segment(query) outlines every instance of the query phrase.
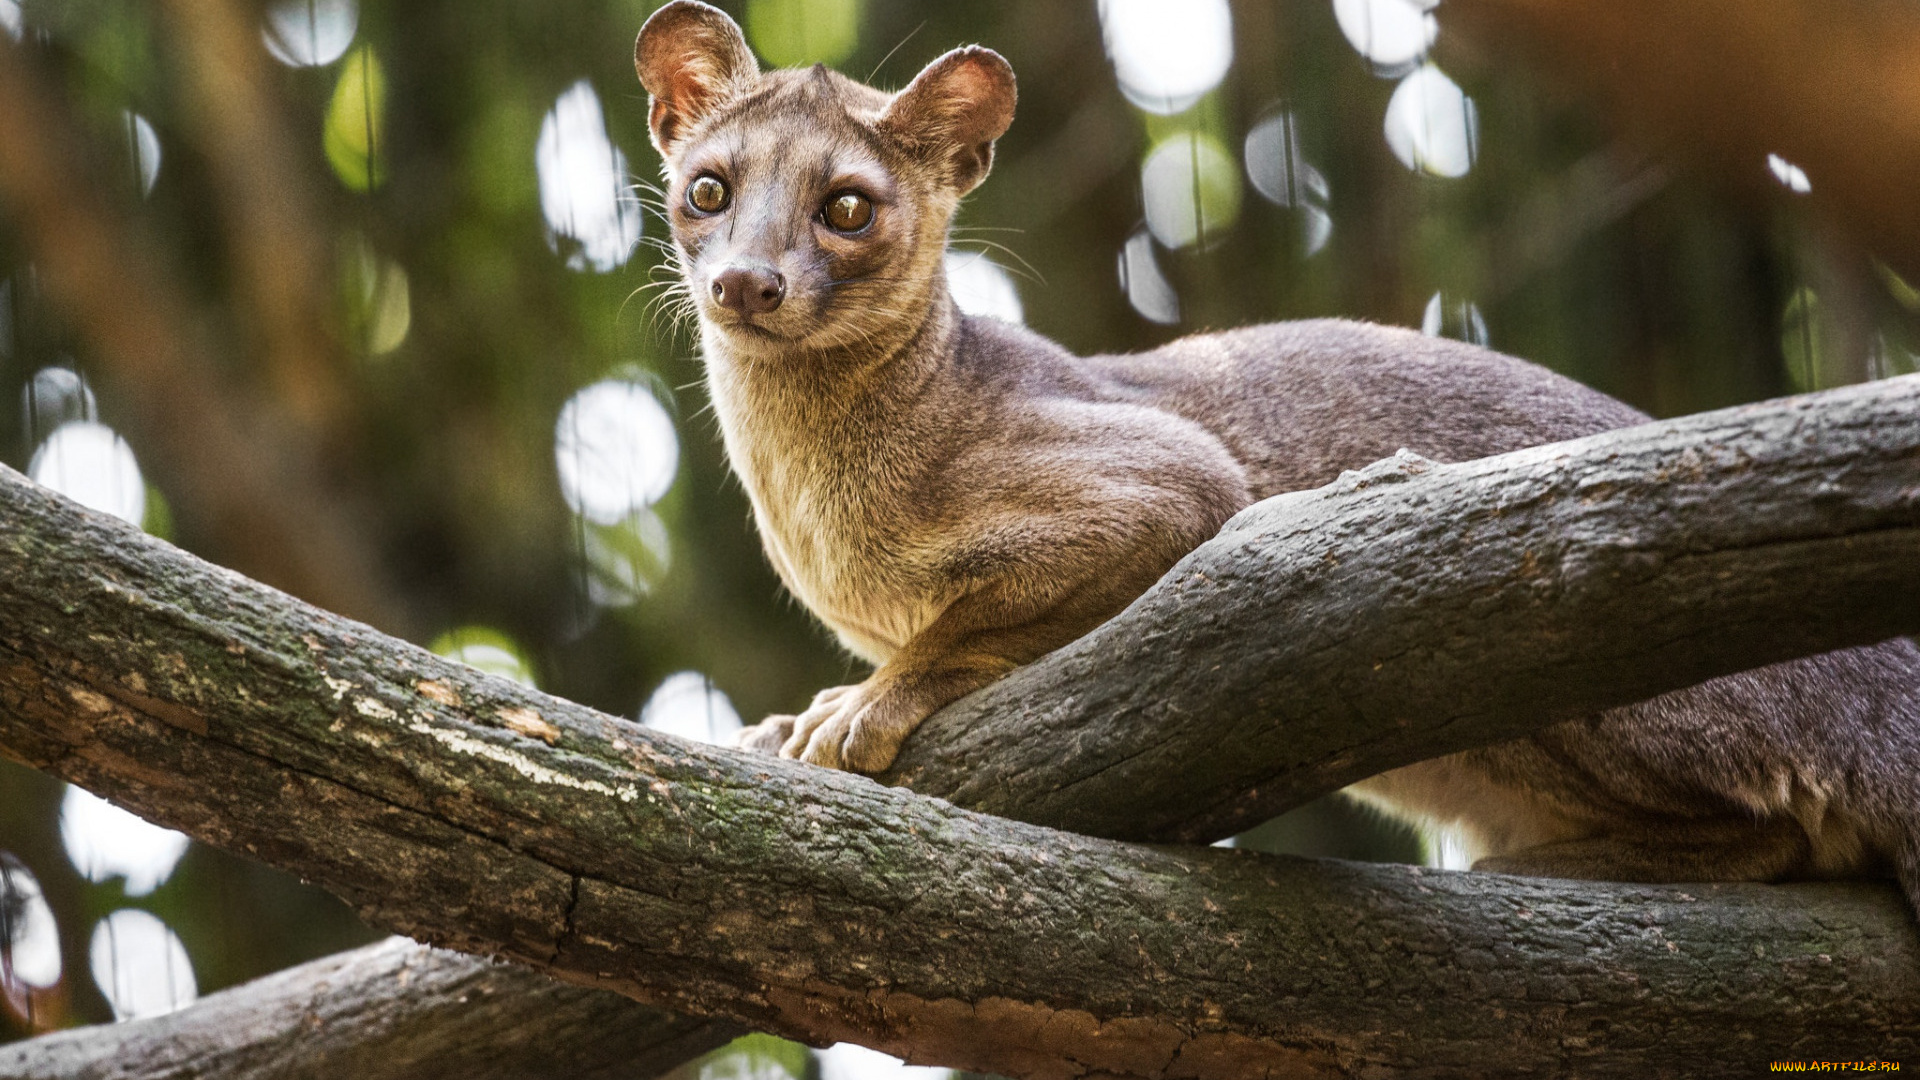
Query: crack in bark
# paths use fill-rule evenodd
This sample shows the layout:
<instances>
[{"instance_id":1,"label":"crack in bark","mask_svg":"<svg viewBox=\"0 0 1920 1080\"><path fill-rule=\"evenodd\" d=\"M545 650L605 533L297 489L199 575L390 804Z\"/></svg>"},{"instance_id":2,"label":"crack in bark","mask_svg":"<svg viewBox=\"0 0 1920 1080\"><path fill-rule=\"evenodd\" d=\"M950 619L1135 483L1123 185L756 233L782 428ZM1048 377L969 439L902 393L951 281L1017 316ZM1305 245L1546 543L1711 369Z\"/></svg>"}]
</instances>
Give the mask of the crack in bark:
<instances>
[{"instance_id":1,"label":"crack in bark","mask_svg":"<svg viewBox=\"0 0 1920 1080\"><path fill-rule=\"evenodd\" d=\"M553 951L546 961L550 964L557 961L574 938L575 930L575 916L580 901L581 875L576 873L570 876L568 902L563 916L561 930L557 937Z\"/></svg>"}]
</instances>

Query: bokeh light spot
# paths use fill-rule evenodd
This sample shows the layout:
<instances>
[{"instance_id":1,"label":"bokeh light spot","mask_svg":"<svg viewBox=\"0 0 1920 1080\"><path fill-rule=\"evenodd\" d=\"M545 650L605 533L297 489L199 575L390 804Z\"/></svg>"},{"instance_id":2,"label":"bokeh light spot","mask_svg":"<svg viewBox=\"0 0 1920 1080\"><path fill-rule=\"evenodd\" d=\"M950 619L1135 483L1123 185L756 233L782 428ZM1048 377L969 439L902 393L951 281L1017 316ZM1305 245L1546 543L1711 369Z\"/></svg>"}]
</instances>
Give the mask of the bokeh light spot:
<instances>
[{"instance_id":1,"label":"bokeh light spot","mask_svg":"<svg viewBox=\"0 0 1920 1080\"><path fill-rule=\"evenodd\" d=\"M1912 312L1920 313L1920 287L1916 287L1883 262L1875 258L1873 265L1892 298L1902 307Z\"/></svg>"},{"instance_id":2,"label":"bokeh light spot","mask_svg":"<svg viewBox=\"0 0 1920 1080\"><path fill-rule=\"evenodd\" d=\"M581 389L564 406L555 427L555 457L563 497L574 512L597 525L612 525L665 496L674 481L678 465L678 441L669 412L646 386L623 380L606 380Z\"/></svg>"},{"instance_id":3,"label":"bokeh light spot","mask_svg":"<svg viewBox=\"0 0 1920 1080\"><path fill-rule=\"evenodd\" d=\"M37 449L29 462L28 473L33 480L89 508L108 513L136 526L142 521L145 510L145 484L133 452L124 439L107 426L91 421L68 421L55 429Z\"/></svg>"},{"instance_id":4,"label":"bokeh light spot","mask_svg":"<svg viewBox=\"0 0 1920 1080\"><path fill-rule=\"evenodd\" d=\"M755 1033L742 1036L701 1058L697 1065L697 1080L805 1080L814 1071L811 1067L812 1052L803 1045L769 1035Z\"/></svg>"},{"instance_id":5,"label":"bokeh light spot","mask_svg":"<svg viewBox=\"0 0 1920 1080\"><path fill-rule=\"evenodd\" d=\"M743 728L742 720L726 694L715 687L709 677L699 671L683 671L667 676L640 710L640 722L649 728L689 740L717 744L731 744L734 734Z\"/></svg>"},{"instance_id":6,"label":"bokeh light spot","mask_svg":"<svg viewBox=\"0 0 1920 1080\"><path fill-rule=\"evenodd\" d=\"M384 125L385 73L372 48L364 46L351 52L343 65L326 114L323 139L326 155L337 176L352 191L367 192L384 182L386 173Z\"/></svg>"},{"instance_id":7,"label":"bokeh light spot","mask_svg":"<svg viewBox=\"0 0 1920 1080\"><path fill-rule=\"evenodd\" d=\"M266 45L275 58L292 67L323 66L340 58L352 43L357 29L357 0L280 0L267 8L263 35Z\"/></svg>"},{"instance_id":8,"label":"bokeh light spot","mask_svg":"<svg viewBox=\"0 0 1920 1080\"><path fill-rule=\"evenodd\" d=\"M1141 170L1146 222L1155 239L1168 248L1183 248L1211 238L1235 222L1240 209L1241 193L1238 165L1229 151L1206 132L1182 131L1167 137L1151 150Z\"/></svg>"},{"instance_id":9,"label":"bokeh light spot","mask_svg":"<svg viewBox=\"0 0 1920 1080\"><path fill-rule=\"evenodd\" d=\"M0 30L18 42L22 36L23 30L22 13L19 0L0 0Z\"/></svg>"},{"instance_id":10,"label":"bokeh light spot","mask_svg":"<svg viewBox=\"0 0 1920 1080\"><path fill-rule=\"evenodd\" d=\"M174 519L172 509L164 494L149 483L146 489L146 508L140 524L141 529L156 538L172 542L174 539Z\"/></svg>"},{"instance_id":11,"label":"bokeh light spot","mask_svg":"<svg viewBox=\"0 0 1920 1080\"><path fill-rule=\"evenodd\" d=\"M1869 380L1890 378L1914 373L1920 366L1920 356L1891 341L1884 335L1877 335L1869 350L1867 368Z\"/></svg>"},{"instance_id":12,"label":"bokeh light spot","mask_svg":"<svg viewBox=\"0 0 1920 1080\"><path fill-rule=\"evenodd\" d=\"M822 63L836 66L852 55L858 44L864 0L749 0L745 15L745 29L753 48L766 63L778 67L794 67Z\"/></svg>"},{"instance_id":13,"label":"bokeh light spot","mask_svg":"<svg viewBox=\"0 0 1920 1080\"><path fill-rule=\"evenodd\" d=\"M1169 115L1186 110L1222 81L1233 60L1232 23L1228 0L1099 0L1099 12L1105 45L1123 94L1137 107L1156 114Z\"/></svg>"},{"instance_id":14,"label":"bokeh light spot","mask_svg":"<svg viewBox=\"0 0 1920 1080\"><path fill-rule=\"evenodd\" d=\"M1244 150L1249 182L1259 194L1278 205L1296 210L1300 216L1300 245L1303 256L1312 256L1325 248L1332 234L1333 222L1329 209L1330 189L1324 175L1304 158L1299 149L1297 120L1290 112L1279 112L1259 122L1249 131Z\"/></svg>"},{"instance_id":15,"label":"bokeh light spot","mask_svg":"<svg viewBox=\"0 0 1920 1080\"><path fill-rule=\"evenodd\" d=\"M145 117L129 110L122 110L122 120L129 158L137 187L143 197L150 194L158 178L161 162L162 150L156 131Z\"/></svg>"},{"instance_id":16,"label":"bokeh light spot","mask_svg":"<svg viewBox=\"0 0 1920 1080\"><path fill-rule=\"evenodd\" d=\"M68 367L55 366L41 369L23 386L22 397L24 427L30 438L37 439L70 421L97 421L97 402L90 388L79 373Z\"/></svg>"},{"instance_id":17,"label":"bokeh light spot","mask_svg":"<svg viewBox=\"0 0 1920 1080\"><path fill-rule=\"evenodd\" d=\"M1432 5L1410 0L1334 0L1334 12L1340 29L1354 49L1379 71L1400 74L1427 54L1438 36L1438 22L1429 9Z\"/></svg>"},{"instance_id":18,"label":"bokeh light spot","mask_svg":"<svg viewBox=\"0 0 1920 1080\"><path fill-rule=\"evenodd\" d=\"M1177 293L1160 268L1154 248L1153 236L1144 226L1129 236L1120 253L1118 267L1120 284L1132 307L1143 317L1153 322L1170 325L1180 320L1180 306Z\"/></svg>"},{"instance_id":19,"label":"bokeh light spot","mask_svg":"<svg viewBox=\"0 0 1920 1080\"><path fill-rule=\"evenodd\" d=\"M504 678L528 687L536 687L533 669L520 646L507 634L485 626L463 626L443 633L430 644L429 651L488 674Z\"/></svg>"},{"instance_id":20,"label":"bokeh light spot","mask_svg":"<svg viewBox=\"0 0 1920 1080\"><path fill-rule=\"evenodd\" d=\"M1469 172L1477 158L1479 134L1476 104L1447 76L1432 65L1426 63L1402 79L1389 101L1384 120L1385 137L1393 153L1407 168L1440 177L1457 178Z\"/></svg>"},{"instance_id":21,"label":"bokeh light spot","mask_svg":"<svg viewBox=\"0 0 1920 1080\"><path fill-rule=\"evenodd\" d=\"M145 910L120 908L95 924L89 947L90 969L95 982L113 1009L116 1019L121 1021L164 1015L188 1005L198 996L194 969L182 942L162 920Z\"/></svg>"},{"instance_id":22,"label":"bokeh light spot","mask_svg":"<svg viewBox=\"0 0 1920 1080\"><path fill-rule=\"evenodd\" d=\"M1430 299L1423 313L1422 332L1429 336L1444 336L1487 347L1490 343L1487 325L1478 306L1470 300L1449 296L1437 291Z\"/></svg>"},{"instance_id":23,"label":"bokeh light spot","mask_svg":"<svg viewBox=\"0 0 1920 1080\"><path fill-rule=\"evenodd\" d=\"M394 261L381 258L364 238L356 237L347 243L342 263L343 284L351 327L369 355L383 355L399 347L405 340L411 327L410 285L406 271Z\"/></svg>"},{"instance_id":24,"label":"bokeh light spot","mask_svg":"<svg viewBox=\"0 0 1920 1080\"><path fill-rule=\"evenodd\" d=\"M1796 194L1808 194L1811 189L1810 181L1805 171L1777 154L1769 154L1767 160L1769 170L1780 183Z\"/></svg>"},{"instance_id":25,"label":"bokeh light spot","mask_svg":"<svg viewBox=\"0 0 1920 1080\"><path fill-rule=\"evenodd\" d=\"M1845 380L1829 372L1829 365L1837 361L1841 351L1836 340L1840 332L1818 295L1809 288L1795 289L1784 310L1781 322L1781 348L1789 379L1795 391L1804 393L1839 384Z\"/></svg>"},{"instance_id":26,"label":"bokeh light spot","mask_svg":"<svg viewBox=\"0 0 1920 1080\"><path fill-rule=\"evenodd\" d=\"M25 998L20 988L49 988L59 982L63 969L57 925L54 915L36 878L25 865L9 853L0 852L0 991L10 1000Z\"/></svg>"},{"instance_id":27,"label":"bokeh light spot","mask_svg":"<svg viewBox=\"0 0 1920 1080\"><path fill-rule=\"evenodd\" d=\"M945 253L945 271L950 291L958 307L964 314L997 318L1012 323L1022 323L1024 314L1022 302L1011 274L979 252L951 249Z\"/></svg>"},{"instance_id":28,"label":"bokeh light spot","mask_svg":"<svg viewBox=\"0 0 1920 1080\"><path fill-rule=\"evenodd\" d=\"M1330 212L1321 206L1307 205L1300 208L1300 249L1303 256L1310 257L1325 249L1333 232L1333 220Z\"/></svg>"},{"instance_id":29,"label":"bokeh light spot","mask_svg":"<svg viewBox=\"0 0 1920 1080\"><path fill-rule=\"evenodd\" d=\"M65 851L77 872L96 884L117 876L124 878L124 892L130 896L146 896L170 877L190 843L184 834L149 822L81 788L68 785L60 806L60 834Z\"/></svg>"},{"instance_id":30,"label":"bokeh light spot","mask_svg":"<svg viewBox=\"0 0 1920 1080\"><path fill-rule=\"evenodd\" d=\"M614 608L629 606L649 594L670 569L671 541L667 525L650 509L642 509L616 525L583 524L583 552L587 567L586 587L589 601L599 607Z\"/></svg>"},{"instance_id":31,"label":"bokeh light spot","mask_svg":"<svg viewBox=\"0 0 1920 1080\"><path fill-rule=\"evenodd\" d=\"M1473 851L1464 833L1459 827L1433 827L1424 837L1427 865L1440 869L1462 871L1470 870L1474 859Z\"/></svg>"},{"instance_id":32,"label":"bokeh light spot","mask_svg":"<svg viewBox=\"0 0 1920 1080\"><path fill-rule=\"evenodd\" d=\"M881 1052L850 1043L839 1043L817 1052L821 1080L948 1080L955 1075L951 1069L906 1065L903 1061Z\"/></svg>"},{"instance_id":33,"label":"bokeh light spot","mask_svg":"<svg viewBox=\"0 0 1920 1080\"><path fill-rule=\"evenodd\" d=\"M1258 193L1280 206L1295 207L1310 202L1326 203L1329 196L1328 184L1321 172L1302 158L1299 148L1296 121L1291 113L1281 112L1260 121L1250 130L1245 143L1246 166L1250 182Z\"/></svg>"},{"instance_id":34,"label":"bokeh light spot","mask_svg":"<svg viewBox=\"0 0 1920 1080\"><path fill-rule=\"evenodd\" d=\"M627 263L642 235L641 205L630 189L627 158L608 137L600 100L588 81L581 79L561 94L543 120L535 149L542 210L548 226L548 243L558 253L563 253L570 269L607 272Z\"/></svg>"}]
</instances>

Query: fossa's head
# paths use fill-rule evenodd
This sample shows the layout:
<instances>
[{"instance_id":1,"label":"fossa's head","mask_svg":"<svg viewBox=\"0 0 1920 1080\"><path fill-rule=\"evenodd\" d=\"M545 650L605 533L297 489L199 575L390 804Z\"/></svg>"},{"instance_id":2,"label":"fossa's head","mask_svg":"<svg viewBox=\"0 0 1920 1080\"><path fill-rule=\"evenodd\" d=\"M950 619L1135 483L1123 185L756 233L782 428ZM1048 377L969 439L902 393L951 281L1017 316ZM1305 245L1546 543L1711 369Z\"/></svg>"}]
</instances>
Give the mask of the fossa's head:
<instances>
[{"instance_id":1,"label":"fossa's head","mask_svg":"<svg viewBox=\"0 0 1920 1080\"><path fill-rule=\"evenodd\" d=\"M922 326L932 303L947 303L942 265L947 228L960 198L986 178L996 140L1011 123L1015 100L1014 74L1001 56L981 47L960 48L937 59L896 95L879 91L824 68L761 72L738 26L720 10L692 0L674 0L648 19L635 45L636 70L650 97L651 138L666 162L666 210L693 301L708 331L745 356L775 357L838 350L859 354L896 347Z\"/></svg>"}]
</instances>

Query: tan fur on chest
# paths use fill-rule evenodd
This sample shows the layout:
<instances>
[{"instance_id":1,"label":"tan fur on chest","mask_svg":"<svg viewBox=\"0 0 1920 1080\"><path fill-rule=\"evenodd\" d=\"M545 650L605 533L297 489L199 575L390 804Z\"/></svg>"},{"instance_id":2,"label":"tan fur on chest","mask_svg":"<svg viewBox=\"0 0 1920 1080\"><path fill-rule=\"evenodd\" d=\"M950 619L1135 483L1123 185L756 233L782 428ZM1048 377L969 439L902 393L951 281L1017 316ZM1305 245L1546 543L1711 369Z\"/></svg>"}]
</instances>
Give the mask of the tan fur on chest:
<instances>
[{"instance_id":1,"label":"tan fur on chest","mask_svg":"<svg viewBox=\"0 0 1920 1080\"><path fill-rule=\"evenodd\" d=\"M800 484L765 499L755 498L755 517L769 558L789 590L827 625L850 652L873 664L884 663L942 610L937 580L918 551L879 542L870 532L859 529L856 517L830 500L813 496Z\"/></svg>"},{"instance_id":2,"label":"tan fur on chest","mask_svg":"<svg viewBox=\"0 0 1920 1080\"><path fill-rule=\"evenodd\" d=\"M856 655L874 664L883 663L944 608L944 585L936 570L934 537L902 509L909 503L883 497L885 449L845 440L840 418L827 415L818 402L777 400L721 364L711 368L710 389L731 460L748 493L765 551L786 587Z\"/></svg>"}]
</instances>

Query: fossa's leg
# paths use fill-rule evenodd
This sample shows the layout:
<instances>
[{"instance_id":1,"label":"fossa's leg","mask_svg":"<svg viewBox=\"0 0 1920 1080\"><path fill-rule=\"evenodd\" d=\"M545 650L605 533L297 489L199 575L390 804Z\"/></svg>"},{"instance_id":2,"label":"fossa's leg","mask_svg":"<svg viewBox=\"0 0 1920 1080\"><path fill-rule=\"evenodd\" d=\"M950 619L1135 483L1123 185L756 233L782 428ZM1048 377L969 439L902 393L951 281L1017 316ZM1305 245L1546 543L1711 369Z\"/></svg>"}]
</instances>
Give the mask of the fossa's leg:
<instances>
[{"instance_id":1,"label":"fossa's leg","mask_svg":"<svg viewBox=\"0 0 1920 1080\"><path fill-rule=\"evenodd\" d=\"M889 766L907 736L932 712L1085 633L1107 614L1057 608L1006 626L1021 613L988 597L967 597L951 606L861 684L824 690L793 722L779 753L824 766L876 772Z\"/></svg>"},{"instance_id":2,"label":"fossa's leg","mask_svg":"<svg viewBox=\"0 0 1920 1080\"><path fill-rule=\"evenodd\" d=\"M954 601L861 684L824 691L789 724L775 717L741 741L757 746L768 746L777 730L788 730L779 753L829 767L878 772L890 765L907 736L926 718L941 707L1086 634L1148 588L1180 554L1171 543L1162 550L1144 547L1093 572L1077 567L994 583Z\"/></svg>"}]
</instances>

